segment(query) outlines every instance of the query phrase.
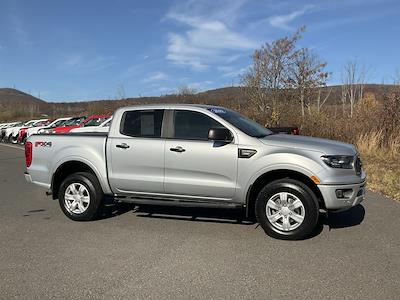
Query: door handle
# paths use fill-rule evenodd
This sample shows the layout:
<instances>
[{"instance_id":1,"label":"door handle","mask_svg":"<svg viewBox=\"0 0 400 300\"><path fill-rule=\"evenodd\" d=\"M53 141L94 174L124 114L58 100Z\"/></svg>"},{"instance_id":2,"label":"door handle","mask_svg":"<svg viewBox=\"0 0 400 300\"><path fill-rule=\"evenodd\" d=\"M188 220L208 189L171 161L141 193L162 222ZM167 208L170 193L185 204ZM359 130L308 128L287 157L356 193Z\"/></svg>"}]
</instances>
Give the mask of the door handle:
<instances>
[{"instance_id":1,"label":"door handle","mask_svg":"<svg viewBox=\"0 0 400 300\"><path fill-rule=\"evenodd\" d=\"M117 144L116 147L119 148L126 149L130 147L128 144L124 143L120 144Z\"/></svg>"},{"instance_id":2,"label":"door handle","mask_svg":"<svg viewBox=\"0 0 400 300\"><path fill-rule=\"evenodd\" d=\"M181 153L187 151L180 146L178 146L174 148L170 148L170 151L175 152Z\"/></svg>"}]
</instances>

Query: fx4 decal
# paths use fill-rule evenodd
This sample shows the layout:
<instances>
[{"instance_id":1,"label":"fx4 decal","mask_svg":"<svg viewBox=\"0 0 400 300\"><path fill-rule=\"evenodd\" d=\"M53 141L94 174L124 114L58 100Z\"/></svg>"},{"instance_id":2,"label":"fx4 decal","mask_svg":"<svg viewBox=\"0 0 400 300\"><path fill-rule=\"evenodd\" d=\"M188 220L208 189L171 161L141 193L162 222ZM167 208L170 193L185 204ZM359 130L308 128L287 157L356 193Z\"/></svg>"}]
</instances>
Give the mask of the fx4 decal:
<instances>
[{"instance_id":1,"label":"fx4 decal","mask_svg":"<svg viewBox=\"0 0 400 300\"><path fill-rule=\"evenodd\" d=\"M37 141L36 143L35 141L35 147L52 147L52 142Z\"/></svg>"}]
</instances>

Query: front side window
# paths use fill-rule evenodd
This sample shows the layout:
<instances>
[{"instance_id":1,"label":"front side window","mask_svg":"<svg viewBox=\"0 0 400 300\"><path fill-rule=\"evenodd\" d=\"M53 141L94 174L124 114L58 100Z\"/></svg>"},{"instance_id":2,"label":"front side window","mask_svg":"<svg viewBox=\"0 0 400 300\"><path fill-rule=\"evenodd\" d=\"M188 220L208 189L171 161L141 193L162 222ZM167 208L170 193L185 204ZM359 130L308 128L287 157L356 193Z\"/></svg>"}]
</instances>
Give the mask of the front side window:
<instances>
[{"instance_id":1,"label":"front side window","mask_svg":"<svg viewBox=\"0 0 400 300\"><path fill-rule=\"evenodd\" d=\"M128 111L124 113L122 119L121 124L120 133L128 136L137 137L153 137L157 138L161 137L161 132L163 117L164 110L138 110L134 111Z\"/></svg>"},{"instance_id":2,"label":"front side window","mask_svg":"<svg viewBox=\"0 0 400 300\"><path fill-rule=\"evenodd\" d=\"M177 110L174 113L174 138L178 139L201 140L208 140L208 133L211 128L223 128L225 127L212 118L202 113L197 112L193 111Z\"/></svg>"}]
</instances>

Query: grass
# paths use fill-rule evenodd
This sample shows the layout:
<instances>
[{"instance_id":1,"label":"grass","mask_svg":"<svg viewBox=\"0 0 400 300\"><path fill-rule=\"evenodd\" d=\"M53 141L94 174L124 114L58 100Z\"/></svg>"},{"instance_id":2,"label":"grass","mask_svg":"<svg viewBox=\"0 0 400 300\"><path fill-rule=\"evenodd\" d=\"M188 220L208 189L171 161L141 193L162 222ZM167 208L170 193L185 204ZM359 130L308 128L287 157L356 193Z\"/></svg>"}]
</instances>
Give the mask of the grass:
<instances>
[{"instance_id":1,"label":"grass","mask_svg":"<svg viewBox=\"0 0 400 300\"><path fill-rule=\"evenodd\" d=\"M383 194L400 202L400 141L399 137L393 136L389 138L389 143L383 144L382 131L377 131L366 134L360 136L356 143L361 155L363 166L367 173L367 186L369 189Z\"/></svg>"},{"instance_id":2,"label":"grass","mask_svg":"<svg viewBox=\"0 0 400 300\"><path fill-rule=\"evenodd\" d=\"M400 158L395 159L391 157L387 154L370 154L372 153L364 154L361 153L364 166L368 176L367 181L367 188L369 189L383 194L400 202Z\"/></svg>"}]
</instances>

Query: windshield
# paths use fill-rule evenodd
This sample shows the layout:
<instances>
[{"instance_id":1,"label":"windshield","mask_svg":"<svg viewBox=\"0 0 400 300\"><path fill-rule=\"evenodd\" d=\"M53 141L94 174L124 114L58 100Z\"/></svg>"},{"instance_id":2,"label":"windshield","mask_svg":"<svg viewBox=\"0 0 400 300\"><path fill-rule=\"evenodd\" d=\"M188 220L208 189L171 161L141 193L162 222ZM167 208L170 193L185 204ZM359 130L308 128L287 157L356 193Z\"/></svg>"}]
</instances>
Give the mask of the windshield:
<instances>
[{"instance_id":1,"label":"windshield","mask_svg":"<svg viewBox=\"0 0 400 300\"><path fill-rule=\"evenodd\" d=\"M35 121L29 121L25 123L21 126L25 126L28 127L32 125Z\"/></svg>"},{"instance_id":2,"label":"windshield","mask_svg":"<svg viewBox=\"0 0 400 300\"><path fill-rule=\"evenodd\" d=\"M234 111L222 108L209 108L208 110L212 112L225 120L243 132L250 136L260 138L269 135L273 134L273 132L254 121Z\"/></svg>"},{"instance_id":3,"label":"windshield","mask_svg":"<svg viewBox=\"0 0 400 300\"><path fill-rule=\"evenodd\" d=\"M75 126L80 124L85 118L86 117L80 117L78 118L74 118L69 120L64 123L64 126Z\"/></svg>"},{"instance_id":4,"label":"windshield","mask_svg":"<svg viewBox=\"0 0 400 300\"><path fill-rule=\"evenodd\" d=\"M46 121L42 121L36 122L32 125L32 127L36 127L43 126L47 125L49 122L47 119Z\"/></svg>"},{"instance_id":5,"label":"windshield","mask_svg":"<svg viewBox=\"0 0 400 300\"><path fill-rule=\"evenodd\" d=\"M94 118L90 120L86 123L85 122L84 127L94 126L98 126L104 122L104 121L108 119L108 117L101 117L97 118Z\"/></svg>"},{"instance_id":6,"label":"windshield","mask_svg":"<svg viewBox=\"0 0 400 300\"><path fill-rule=\"evenodd\" d=\"M68 121L69 120L59 120L57 121L52 124L51 123L51 127L58 127L62 125Z\"/></svg>"}]
</instances>

